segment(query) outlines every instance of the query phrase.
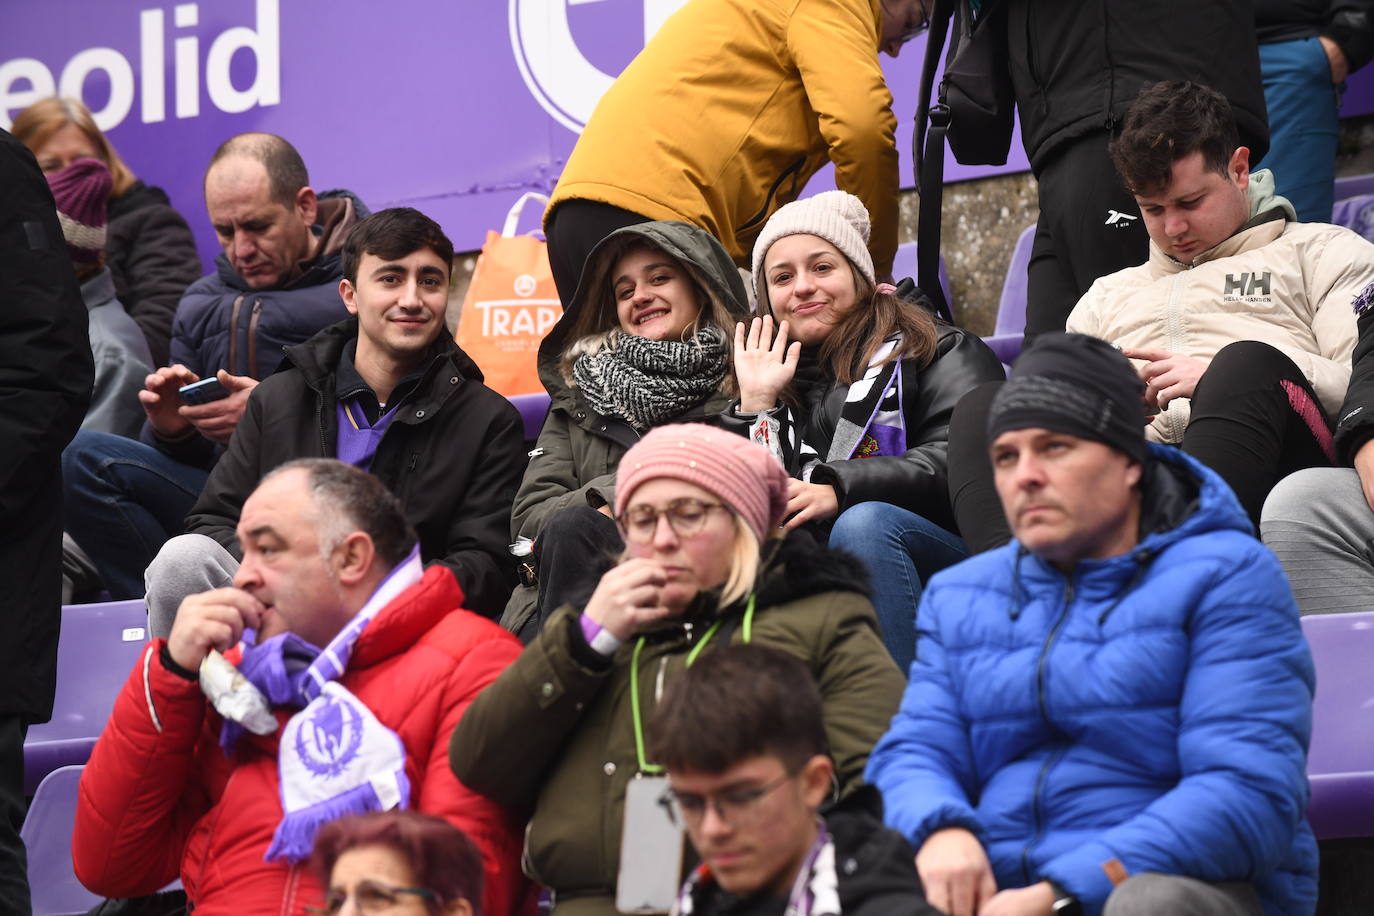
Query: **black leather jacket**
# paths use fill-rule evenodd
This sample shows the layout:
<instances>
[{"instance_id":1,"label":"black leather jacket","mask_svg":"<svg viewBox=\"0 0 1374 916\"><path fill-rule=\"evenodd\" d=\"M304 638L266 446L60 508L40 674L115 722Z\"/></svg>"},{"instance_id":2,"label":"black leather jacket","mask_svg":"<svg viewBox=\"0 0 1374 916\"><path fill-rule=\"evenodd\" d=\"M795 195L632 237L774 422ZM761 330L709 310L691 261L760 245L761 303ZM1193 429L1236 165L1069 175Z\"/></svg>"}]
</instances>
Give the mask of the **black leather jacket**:
<instances>
[{"instance_id":1,"label":"black leather jacket","mask_svg":"<svg viewBox=\"0 0 1374 916\"><path fill-rule=\"evenodd\" d=\"M913 359L902 360L903 409L908 449L901 457L874 457L821 463L812 470L810 481L835 486L841 512L860 502L881 501L904 507L952 531L956 530L948 498L947 461L949 420L955 404L971 389L987 381L1003 380L1006 376L999 360L981 339L967 330L937 322L937 350L934 358L925 366ZM833 382L811 386L797 409L775 408L784 443L789 439L787 425L797 424L802 439L823 455L828 451L849 387ZM722 425L742 435L748 435L753 416L739 416L736 402L723 414ZM784 446L784 463L794 476L800 473L800 459Z\"/></svg>"}]
</instances>

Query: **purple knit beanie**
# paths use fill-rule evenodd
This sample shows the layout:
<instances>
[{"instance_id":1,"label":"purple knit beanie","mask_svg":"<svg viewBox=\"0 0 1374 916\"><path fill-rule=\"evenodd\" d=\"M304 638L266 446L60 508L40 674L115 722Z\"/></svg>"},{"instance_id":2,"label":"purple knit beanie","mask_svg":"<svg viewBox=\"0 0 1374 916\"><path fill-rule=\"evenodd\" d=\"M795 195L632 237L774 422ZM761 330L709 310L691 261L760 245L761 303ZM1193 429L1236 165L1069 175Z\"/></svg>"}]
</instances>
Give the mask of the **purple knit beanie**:
<instances>
[{"instance_id":1,"label":"purple knit beanie","mask_svg":"<svg viewBox=\"0 0 1374 916\"><path fill-rule=\"evenodd\" d=\"M622 514L635 490L642 484L652 479L671 478L688 482L709 491L738 514L762 543L781 522L787 505L788 476L767 448L740 436L705 424L673 424L653 429L624 454L619 465L614 511L617 517Z\"/></svg>"},{"instance_id":2,"label":"purple knit beanie","mask_svg":"<svg viewBox=\"0 0 1374 916\"><path fill-rule=\"evenodd\" d=\"M105 249L108 198L112 187L112 177L104 163L96 159L82 158L74 161L64 169L46 176L52 192L68 253L73 262L80 265L96 263Z\"/></svg>"}]
</instances>

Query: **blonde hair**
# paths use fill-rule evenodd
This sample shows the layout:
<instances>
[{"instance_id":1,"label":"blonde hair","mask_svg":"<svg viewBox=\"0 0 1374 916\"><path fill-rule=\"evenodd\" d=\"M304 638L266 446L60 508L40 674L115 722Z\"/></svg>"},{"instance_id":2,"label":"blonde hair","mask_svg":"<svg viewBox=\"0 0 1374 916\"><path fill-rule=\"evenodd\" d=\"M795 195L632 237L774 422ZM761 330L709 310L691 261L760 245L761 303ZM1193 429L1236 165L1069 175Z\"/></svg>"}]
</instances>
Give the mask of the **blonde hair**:
<instances>
[{"instance_id":1,"label":"blonde hair","mask_svg":"<svg viewBox=\"0 0 1374 916\"><path fill-rule=\"evenodd\" d=\"M731 509L731 514L735 524L735 537L729 554L729 571L721 592L720 607L728 607L744 599L754 591L761 566L761 545L753 530Z\"/></svg>"},{"instance_id":2,"label":"blonde hair","mask_svg":"<svg viewBox=\"0 0 1374 916\"><path fill-rule=\"evenodd\" d=\"M137 178L96 124L90 112L80 100L54 97L35 102L24 109L14 118L10 132L34 154L59 130L70 123L76 125L95 148L100 158L110 170L113 181L110 198L120 197L136 184Z\"/></svg>"}]
</instances>

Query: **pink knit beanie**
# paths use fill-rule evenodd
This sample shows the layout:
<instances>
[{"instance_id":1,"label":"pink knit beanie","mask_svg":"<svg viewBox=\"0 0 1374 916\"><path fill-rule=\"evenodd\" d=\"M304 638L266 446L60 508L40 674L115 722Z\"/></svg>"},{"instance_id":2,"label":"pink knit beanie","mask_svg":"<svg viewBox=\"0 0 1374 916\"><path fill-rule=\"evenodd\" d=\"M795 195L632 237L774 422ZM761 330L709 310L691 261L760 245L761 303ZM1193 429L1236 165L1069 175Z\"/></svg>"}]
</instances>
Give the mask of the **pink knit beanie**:
<instances>
[{"instance_id":1,"label":"pink knit beanie","mask_svg":"<svg viewBox=\"0 0 1374 916\"><path fill-rule=\"evenodd\" d=\"M767 448L738 435L705 424L673 424L653 429L624 454L619 465L614 512L618 516L622 514L635 490L646 481L661 478L673 478L691 483L712 493L739 515L762 542L781 523L787 503L788 476Z\"/></svg>"},{"instance_id":2,"label":"pink knit beanie","mask_svg":"<svg viewBox=\"0 0 1374 916\"><path fill-rule=\"evenodd\" d=\"M102 161L81 157L59 171L46 175L53 197L69 256L76 264L95 264L105 249L106 241L107 202L112 186L112 176Z\"/></svg>"}]
</instances>

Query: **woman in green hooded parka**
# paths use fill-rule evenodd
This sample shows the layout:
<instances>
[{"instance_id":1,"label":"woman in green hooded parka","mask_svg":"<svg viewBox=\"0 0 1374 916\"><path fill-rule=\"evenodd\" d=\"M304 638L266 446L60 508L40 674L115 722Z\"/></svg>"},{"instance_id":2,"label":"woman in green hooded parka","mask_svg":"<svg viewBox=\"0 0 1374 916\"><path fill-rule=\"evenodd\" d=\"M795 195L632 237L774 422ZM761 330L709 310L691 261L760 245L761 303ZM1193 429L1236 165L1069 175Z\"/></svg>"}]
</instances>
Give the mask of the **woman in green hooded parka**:
<instances>
[{"instance_id":1,"label":"woman in green hooded parka","mask_svg":"<svg viewBox=\"0 0 1374 916\"><path fill-rule=\"evenodd\" d=\"M622 456L648 429L670 423L716 420L734 396L730 341L735 323L748 317L747 295L740 273L720 243L708 232L683 222L652 221L620 229L604 238L588 256L576 291L563 316L540 344L539 374L552 403L513 506L512 533L521 581L511 598L501 622L528 643L558 606L586 595L625 547L609 512L614 500L616 470Z\"/></svg>"}]
</instances>

